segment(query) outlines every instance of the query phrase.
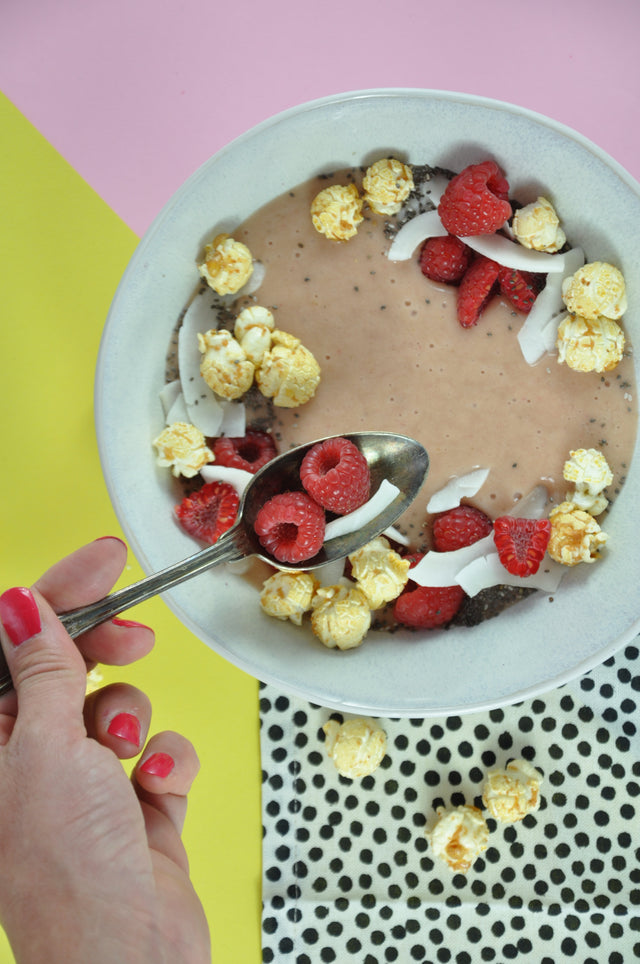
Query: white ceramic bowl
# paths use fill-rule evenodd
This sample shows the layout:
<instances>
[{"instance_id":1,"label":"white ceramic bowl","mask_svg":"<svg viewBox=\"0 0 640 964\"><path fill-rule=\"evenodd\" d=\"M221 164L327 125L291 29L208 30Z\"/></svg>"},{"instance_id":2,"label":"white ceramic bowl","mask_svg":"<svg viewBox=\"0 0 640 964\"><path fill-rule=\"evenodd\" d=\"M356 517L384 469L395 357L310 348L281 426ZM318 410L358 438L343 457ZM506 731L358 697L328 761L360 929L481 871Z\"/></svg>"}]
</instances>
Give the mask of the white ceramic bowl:
<instances>
[{"instance_id":1,"label":"white ceramic bowl","mask_svg":"<svg viewBox=\"0 0 640 964\"><path fill-rule=\"evenodd\" d=\"M95 399L98 440L108 491L131 546L145 571L155 571L195 551L194 542L172 522L173 500L166 471L156 468L151 442L164 424L158 393L164 379L165 358L172 328L195 284L194 263L203 244L217 228L230 230L265 202L315 174L395 154L415 163L432 163L456 170L491 155L507 171L513 196L535 197L537 190L549 189L560 202L566 235L581 242L589 258L611 261L623 268L631 304L623 322L632 342L640 345L640 245L636 237L640 220L640 186L611 158L576 132L524 109L476 97L438 91L393 89L347 93L305 104L271 118L228 145L195 172L168 203L140 243L116 293L105 328L97 370ZM223 567L167 592L165 600L186 626L218 653L257 678L328 707L383 716L424 717L491 708L541 693L587 671L634 637L640 629L640 540L636 534L640 513L640 458L636 455L628 479L605 523L611 545L604 562L569 571L553 603L537 595L475 628L430 632L421 640L408 633L370 635L361 648L343 653L328 650L298 628L261 615L255 589Z\"/></svg>"}]
</instances>

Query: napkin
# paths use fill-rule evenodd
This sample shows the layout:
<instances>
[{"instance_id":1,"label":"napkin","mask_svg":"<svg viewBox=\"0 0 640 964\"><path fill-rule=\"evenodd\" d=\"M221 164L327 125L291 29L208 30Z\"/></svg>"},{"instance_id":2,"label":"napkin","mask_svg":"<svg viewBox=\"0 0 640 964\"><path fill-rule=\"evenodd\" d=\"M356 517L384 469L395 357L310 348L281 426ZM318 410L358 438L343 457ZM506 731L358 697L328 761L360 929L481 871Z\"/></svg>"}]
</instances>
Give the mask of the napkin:
<instances>
[{"instance_id":1,"label":"napkin","mask_svg":"<svg viewBox=\"0 0 640 964\"><path fill-rule=\"evenodd\" d=\"M311 964L330 962L455 962L533 960L547 964L563 959L585 962L624 961L640 954L640 882L638 838L640 802L640 737L637 726L640 697L640 661L638 639L586 675L549 693L500 709L444 718L380 720L387 735L387 754L375 774L355 781L339 775L325 750L322 726L330 717L342 721L344 715L260 685L263 846L263 961ZM466 875L453 873L432 854L423 829L438 805L481 804L482 787L488 769L505 766L511 758L526 758L543 774L540 808L517 824L502 824L487 816L490 844Z\"/></svg>"}]
</instances>

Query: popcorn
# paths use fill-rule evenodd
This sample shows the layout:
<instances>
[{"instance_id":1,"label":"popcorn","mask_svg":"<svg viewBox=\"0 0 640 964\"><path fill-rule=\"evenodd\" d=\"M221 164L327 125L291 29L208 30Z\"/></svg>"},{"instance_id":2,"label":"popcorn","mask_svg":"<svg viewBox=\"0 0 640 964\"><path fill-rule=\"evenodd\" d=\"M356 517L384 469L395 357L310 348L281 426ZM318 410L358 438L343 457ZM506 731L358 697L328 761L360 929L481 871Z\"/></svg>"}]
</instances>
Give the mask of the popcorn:
<instances>
[{"instance_id":1,"label":"popcorn","mask_svg":"<svg viewBox=\"0 0 640 964\"><path fill-rule=\"evenodd\" d=\"M208 285L221 295L237 293L246 283L253 272L252 256L247 246L235 240L227 234L218 234L211 243L205 246L205 261L198 265L199 274L206 280Z\"/></svg>"},{"instance_id":2,"label":"popcorn","mask_svg":"<svg viewBox=\"0 0 640 964\"><path fill-rule=\"evenodd\" d=\"M604 317L589 320L577 315L569 315L558 327L556 346L558 350L558 363L565 362L572 369L584 372L603 372L612 370L622 358L625 344L624 332L616 322Z\"/></svg>"},{"instance_id":3,"label":"popcorn","mask_svg":"<svg viewBox=\"0 0 640 964\"><path fill-rule=\"evenodd\" d=\"M367 598L361 590L354 586L335 585L318 588L312 604L311 626L314 633L326 647L344 650L360 646L369 629L371 622L371 613Z\"/></svg>"},{"instance_id":4,"label":"popcorn","mask_svg":"<svg viewBox=\"0 0 640 964\"><path fill-rule=\"evenodd\" d=\"M341 775L352 779L366 776L374 772L381 762L386 752L386 733L375 721L360 718L348 720L341 724L332 719L322 726L326 737L325 744L328 756L333 759L334 765Z\"/></svg>"},{"instance_id":5,"label":"popcorn","mask_svg":"<svg viewBox=\"0 0 640 964\"><path fill-rule=\"evenodd\" d=\"M575 484L575 491L567 494L567 501L571 501L581 509L593 515L598 515L606 509L608 501L602 492L613 480L613 474L603 454L597 450L592 448L571 451L569 460L565 462L563 470L564 479Z\"/></svg>"},{"instance_id":6,"label":"popcorn","mask_svg":"<svg viewBox=\"0 0 640 964\"><path fill-rule=\"evenodd\" d=\"M492 770L487 775L482 796L484 806L494 818L504 823L514 823L523 819L527 814L535 811L539 808L541 775L531 764L524 760L520 759L509 762L504 770Z\"/></svg>"},{"instance_id":7,"label":"popcorn","mask_svg":"<svg viewBox=\"0 0 640 964\"><path fill-rule=\"evenodd\" d=\"M573 502L565 501L554 508L550 513L551 533L547 549L548 553L555 561L568 566L574 566L581 562L592 563L598 559L600 549L606 542L608 538L591 514L581 509Z\"/></svg>"},{"instance_id":8,"label":"popcorn","mask_svg":"<svg viewBox=\"0 0 640 964\"><path fill-rule=\"evenodd\" d=\"M487 823L481 812L477 807L469 805L461 805L451 810L441 807L437 808L438 819L432 829L425 830L425 834L436 857L442 859L453 872L466 873L480 853L487 849L489 834Z\"/></svg>"},{"instance_id":9,"label":"popcorn","mask_svg":"<svg viewBox=\"0 0 640 964\"><path fill-rule=\"evenodd\" d=\"M151 443L158 449L157 464L162 467L171 467L173 476L182 476L189 478L195 477L203 466L214 460L214 454L207 446L203 433L192 424L183 422L176 422L163 430L157 438Z\"/></svg>"},{"instance_id":10,"label":"popcorn","mask_svg":"<svg viewBox=\"0 0 640 964\"><path fill-rule=\"evenodd\" d=\"M352 554L348 557L352 567L352 577L366 596L371 609L376 610L397 597L407 583L410 560L401 558L399 554L390 548L390 544L386 538L379 536Z\"/></svg>"},{"instance_id":11,"label":"popcorn","mask_svg":"<svg viewBox=\"0 0 640 964\"><path fill-rule=\"evenodd\" d=\"M363 220L362 211L363 203L356 186L352 183L346 186L338 185L333 185L321 191L312 202L310 210L313 224L317 231L333 241L345 241L357 234L357 226Z\"/></svg>"},{"instance_id":12,"label":"popcorn","mask_svg":"<svg viewBox=\"0 0 640 964\"><path fill-rule=\"evenodd\" d=\"M573 275L564 279L562 286L562 296L568 311L585 319L593 321L601 316L615 321L623 315L627 307L625 283L622 273L611 264L597 261L584 265Z\"/></svg>"},{"instance_id":13,"label":"popcorn","mask_svg":"<svg viewBox=\"0 0 640 964\"><path fill-rule=\"evenodd\" d=\"M362 183L366 201L375 213L385 215L392 215L397 213L413 189L414 185L413 176L411 169L395 158L386 158L378 161L368 168Z\"/></svg>"},{"instance_id":14,"label":"popcorn","mask_svg":"<svg viewBox=\"0 0 640 964\"><path fill-rule=\"evenodd\" d=\"M257 305L243 309L236 319L234 329L234 336L240 344L251 362L258 368L265 354L271 347L271 333L275 327L275 321L272 313L267 308Z\"/></svg>"},{"instance_id":15,"label":"popcorn","mask_svg":"<svg viewBox=\"0 0 640 964\"><path fill-rule=\"evenodd\" d=\"M87 674L85 695L88 695L98 690L102 685L104 681L104 677L100 667L97 666L90 670Z\"/></svg>"},{"instance_id":16,"label":"popcorn","mask_svg":"<svg viewBox=\"0 0 640 964\"><path fill-rule=\"evenodd\" d=\"M205 383L218 395L227 399L235 399L243 395L252 385L255 369L242 347L226 329L210 330L204 334L198 333L198 343L200 351L204 356L201 362L200 371Z\"/></svg>"},{"instance_id":17,"label":"popcorn","mask_svg":"<svg viewBox=\"0 0 640 964\"><path fill-rule=\"evenodd\" d=\"M283 621L288 619L297 625L301 625L303 615L311 609L313 597L319 584L313 575L300 571L292 572L278 571L264 582L260 598L260 604L265 613Z\"/></svg>"},{"instance_id":18,"label":"popcorn","mask_svg":"<svg viewBox=\"0 0 640 964\"><path fill-rule=\"evenodd\" d=\"M312 398L320 380L320 367L312 354L301 343L299 339L288 333L275 329L272 334L272 348L264 354L260 366L256 372L256 382L263 395L272 399L275 405L288 408L302 405Z\"/></svg>"},{"instance_id":19,"label":"popcorn","mask_svg":"<svg viewBox=\"0 0 640 964\"><path fill-rule=\"evenodd\" d=\"M556 252L562 248L567 238L559 225L559 219L551 202L541 195L537 200L516 211L514 215L512 226L515 235L520 244L527 248L550 253Z\"/></svg>"}]
</instances>

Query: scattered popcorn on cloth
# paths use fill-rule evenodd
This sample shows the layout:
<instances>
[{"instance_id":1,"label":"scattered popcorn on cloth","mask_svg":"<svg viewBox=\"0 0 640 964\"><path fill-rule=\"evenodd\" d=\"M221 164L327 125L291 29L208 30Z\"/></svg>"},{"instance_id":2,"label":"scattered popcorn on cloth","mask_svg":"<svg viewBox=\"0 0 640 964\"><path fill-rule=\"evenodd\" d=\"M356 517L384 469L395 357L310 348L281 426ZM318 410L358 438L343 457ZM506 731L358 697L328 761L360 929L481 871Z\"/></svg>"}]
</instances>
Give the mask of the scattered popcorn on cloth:
<instances>
[{"instance_id":1,"label":"scattered popcorn on cloth","mask_svg":"<svg viewBox=\"0 0 640 964\"><path fill-rule=\"evenodd\" d=\"M578 315L569 315L559 324L556 345L558 352L558 363L565 363L574 370L585 372L604 372L612 370L622 359L625 343L624 333L616 322L603 316L590 320Z\"/></svg>"},{"instance_id":2,"label":"scattered popcorn on cloth","mask_svg":"<svg viewBox=\"0 0 640 964\"><path fill-rule=\"evenodd\" d=\"M512 226L515 235L520 244L527 248L554 254L563 247L566 241L566 237L563 231L559 226L559 218L551 202L547 198L540 196L537 200L516 211L514 215Z\"/></svg>"},{"instance_id":3,"label":"scattered popcorn on cloth","mask_svg":"<svg viewBox=\"0 0 640 964\"><path fill-rule=\"evenodd\" d=\"M290 408L304 404L312 398L320 381L320 367L311 352L303 346L299 339L288 333L277 329L272 332L271 347L264 355L256 372L256 382L262 394L273 399L273 405Z\"/></svg>"},{"instance_id":4,"label":"scattered popcorn on cloth","mask_svg":"<svg viewBox=\"0 0 640 964\"><path fill-rule=\"evenodd\" d=\"M357 228L363 219L362 210L363 202L355 185L333 185L322 190L313 200L310 209L313 224L317 231L333 241L345 241L357 234Z\"/></svg>"},{"instance_id":5,"label":"scattered popcorn on cloth","mask_svg":"<svg viewBox=\"0 0 640 964\"><path fill-rule=\"evenodd\" d=\"M256 305L243 309L235 320L234 335L249 359L256 368L260 365L266 352L271 348L272 334L275 327L275 321L272 312L265 307Z\"/></svg>"},{"instance_id":6,"label":"scattered popcorn on cloth","mask_svg":"<svg viewBox=\"0 0 640 964\"><path fill-rule=\"evenodd\" d=\"M596 261L585 265L562 282L562 297L569 312L592 322L601 317L617 321L627 309L627 301L625 283L622 273L614 266L605 262Z\"/></svg>"},{"instance_id":7,"label":"scattered popcorn on cloth","mask_svg":"<svg viewBox=\"0 0 640 964\"><path fill-rule=\"evenodd\" d=\"M204 261L198 265L199 274L206 280L208 285L221 295L236 293L244 286L251 276L253 269L253 261L251 253L246 245L235 240L227 234L218 234L211 243L205 245L205 254Z\"/></svg>"},{"instance_id":8,"label":"scattered popcorn on cloth","mask_svg":"<svg viewBox=\"0 0 640 964\"><path fill-rule=\"evenodd\" d=\"M528 814L536 811L540 804L540 785L542 781L541 774L529 763L521 758L509 762L504 770L493 770L488 773L483 790L482 799L484 805L492 817L504 823L512 823L520 821Z\"/></svg>"},{"instance_id":9,"label":"scattered popcorn on cloth","mask_svg":"<svg viewBox=\"0 0 640 964\"><path fill-rule=\"evenodd\" d=\"M383 536L379 536L349 556L352 569L352 577L366 596L371 610L377 610L397 597L407 583L410 561L401 557L398 553L391 549L388 540Z\"/></svg>"},{"instance_id":10,"label":"scattered popcorn on cloth","mask_svg":"<svg viewBox=\"0 0 640 964\"><path fill-rule=\"evenodd\" d=\"M318 588L312 604L313 608L311 619L312 631L327 648L337 648L343 650L354 648L361 644L371 626L371 612L366 595L359 588L339 585Z\"/></svg>"},{"instance_id":11,"label":"scattered popcorn on cloth","mask_svg":"<svg viewBox=\"0 0 640 964\"><path fill-rule=\"evenodd\" d=\"M564 565L573 566L582 562L593 563L599 558L600 550L606 542L608 538L592 515L579 508L572 502L565 501L554 508L550 514L551 532L547 550L552 559Z\"/></svg>"},{"instance_id":12,"label":"scattered popcorn on cloth","mask_svg":"<svg viewBox=\"0 0 640 964\"><path fill-rule=\"evenodd\" d=\"M608 500L603 494L604 489L613 482L613 474L604 456L599 450L591 448L574 450L570 452L570 458L564 463L563 476L565 480L574 483L575 489L567 494L566 500L574 503L581 509L593 515L600 515L608 507Z\"/></svg>"},{"instance_id":13,"label":"scattered popcorn on cloth","mask_svg":"<svg viewBox=\"0 0 640 964\"><path fill-rule=\"evenodd\" d=\"M304 614L311 610L313 597L319 584L312 574L304 572L290 572L280 571L275 573L264 582L260 597L260 603L263 611L269 615L282 620L288 619L297 625L301 625Z\"/></svg>"},{"instance_id":14,"label":"scattered popcorn on cloth","mask_svg":"<svg viewBox=\"0 0 640 964\"><path fill-rule=\"evenodd\" d=\"M205 382L217 395L230 400L239 398L250 388L253 382L255 368L238 341L225 329L215 331L211 330L204 334L198 333L199 350L203 356L200 368L201 374Z\"/></svg>"},{"instance_id":15,"label":"scattered popcorn on cloth","mask_svg":"<svg viewBox=\"0 0 640 964\"><path fill-rule=\"evenodd\" d=\"M395 158L385 158L376 162L367 169L362 185L364 192L364 199L375 213L385 215L393 215L399 212L403 203L408 197L414 186L413 174L410 168Z\"/></svg>"},{"instance_id":16,"label":"scattered popcorn on cloth","mask_svg":"<svg viewBox=\"0 0 640 964\"><path fill-rule=\"evenodd\" d=\"M370 775L377 769L386 753L386 733L378 723L370 719L356 718L340 723L333 719L328 720L322 728L325 734L325 745L328 755L333 761L340 775L354 779Z\"/></svg>"},{"instance_id":17,"label":"scattered popcorn on cloth","mask_svg":"<svg viewBox=\"0 0 640 964\"><path fill-rule=\"evenodd\" d=\"M487 849L489 838L489 829L481 810L475 806L463 804L453 809L447 809L441 806L437 808L438 819L431 829L427 828L425 833L434 855L445 862L453 872L466 873L471 867L477 856Z\"/></svg>"},{"instance_id":18,"label":"scattered popcorn on cloth","mask_svg":"<svg viewBox=\"0 0 640 964\"><path fill-rule=\"evenodd\" d=\"M203 433L193 425L185 422L176 422L163 430L157 438L152 443L158 451L157 464L161 467L171 467L173 475L177 477L194 478L204 465L214 460L213 452L208 448Z\"/></svg>"}]
</instances>

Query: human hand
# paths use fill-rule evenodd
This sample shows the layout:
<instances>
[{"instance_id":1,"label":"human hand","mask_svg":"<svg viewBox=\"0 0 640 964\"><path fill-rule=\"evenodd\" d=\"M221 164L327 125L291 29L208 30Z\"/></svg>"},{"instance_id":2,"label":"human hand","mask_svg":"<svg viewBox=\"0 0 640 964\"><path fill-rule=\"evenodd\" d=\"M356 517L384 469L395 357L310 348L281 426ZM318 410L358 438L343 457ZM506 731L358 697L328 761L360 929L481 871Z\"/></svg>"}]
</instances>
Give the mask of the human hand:
<instances>
[{"instance_id":1,"label":"human hand","mask_svg":"<svg viewBox=\"0 0 640 964\"><path fill-rule=\"evenodd\" d=\"M85 697L87 667L96 662L120 665L143 657L153 647L153 631L129 620L113 620L72 641L54 614L100 599L112 588L124 566L127 551L121 540L108 538L87 545L51 568L31 589L8 590L0 598L0 637L16 690L0 698L0 918L19 964L116 964L202 964L211 960L208 928L202 907L190 881L187 858L181 839L189 789L200 765L192 745L175 732L158 733L147 740L152 708L146 695L131 685L114 684ZM120 762L141 753L130 781Z\"/></svg>"}]
</instances>

